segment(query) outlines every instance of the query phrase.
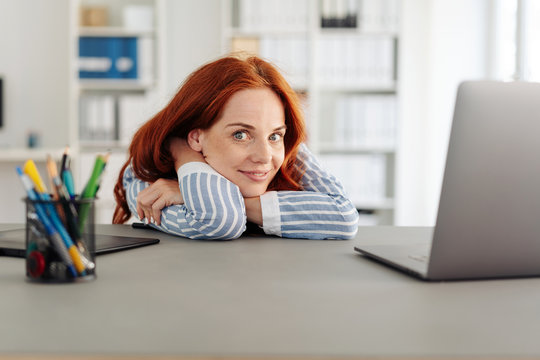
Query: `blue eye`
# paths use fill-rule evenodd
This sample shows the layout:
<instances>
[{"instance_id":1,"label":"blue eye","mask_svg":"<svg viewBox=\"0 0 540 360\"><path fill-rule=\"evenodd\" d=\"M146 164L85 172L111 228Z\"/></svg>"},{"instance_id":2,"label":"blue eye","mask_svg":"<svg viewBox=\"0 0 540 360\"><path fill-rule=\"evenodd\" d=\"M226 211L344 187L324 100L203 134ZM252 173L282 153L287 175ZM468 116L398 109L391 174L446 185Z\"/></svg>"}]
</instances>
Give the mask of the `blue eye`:
<instances>
[{"instance_id":1,"label":"blue eye","mask_svg":"<svg viewBox=\"0 0 540 360\"><path fill-rule=\"evenodd\" d=\"M270 142L271 141L276 142L281 140L283 136L283 135L279 133L275 133L273 134L269 137Z\"/></svg>"},{"instance_id":2,"label":"blue eye","mask_svg":"<svg viewBox=\"0 0 540 360\"><path fill-rule=\"evenodd\" d=\"M236 140L244 140L248 137L247 136L246 132L242 131L238 131L233 134L233 138Z\"/></svg>"}]
</instances>

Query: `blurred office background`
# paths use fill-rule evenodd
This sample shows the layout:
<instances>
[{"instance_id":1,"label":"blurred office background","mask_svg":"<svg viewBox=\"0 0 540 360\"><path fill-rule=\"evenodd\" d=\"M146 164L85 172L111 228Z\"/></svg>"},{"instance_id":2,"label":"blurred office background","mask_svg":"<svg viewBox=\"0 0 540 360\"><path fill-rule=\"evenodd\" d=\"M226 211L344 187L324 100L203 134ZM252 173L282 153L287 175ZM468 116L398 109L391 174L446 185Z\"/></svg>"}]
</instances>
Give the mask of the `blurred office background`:
<instances>
[{"instance_id":1,"label":"blurred office background","mask_svg":"<svg viewBox=\"0 0 540 360\"><path fill-rule=\"evenodd\" d=\"M463 80L491 79L540 81L540 44L534 41L540 34L539 23L540 3L533 0L203 0L0 0L0 77L2 102L0 108L0 222L24 222L23 190L13 168L31 157L37 162L45 176L44 161L47 153L59 159L66 145L70 146L77 190L81 189L90 173L95 156L110 151L111 155L99 194L97 222L109 223L114 206L112 190L118 171L125 159L131 136L138 127L170 99L187 75L201 65L235 50L258 54L278 65L304 102L310 145L325 165L341 179L361 214L361 224L434 225L457 86Z\"/></svg>"}]
</instances>

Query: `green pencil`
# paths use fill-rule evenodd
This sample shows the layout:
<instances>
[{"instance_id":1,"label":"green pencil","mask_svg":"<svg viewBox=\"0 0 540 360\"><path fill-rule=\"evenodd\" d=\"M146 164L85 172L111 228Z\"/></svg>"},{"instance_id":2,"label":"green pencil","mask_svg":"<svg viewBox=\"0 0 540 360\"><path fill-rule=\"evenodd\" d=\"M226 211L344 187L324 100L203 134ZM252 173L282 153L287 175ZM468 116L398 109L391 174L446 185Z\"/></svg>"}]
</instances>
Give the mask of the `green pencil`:
<instances>
[{"instance_id":1,"label":"green pencil","mask_svg":"<svg viewBox=\"0 0 540 360\"><path fill-rule=\"evenodd\" d=\"M80 200L95 199L101 180L101 178L108 160L110 153L105 154L107 155L97 155L94 165L92 173L86 185L81 193ZM90 204L84 202L80 204L79 217L79 229L82 233L84 229L90 206Z\"/></svg>"}]
</instances>

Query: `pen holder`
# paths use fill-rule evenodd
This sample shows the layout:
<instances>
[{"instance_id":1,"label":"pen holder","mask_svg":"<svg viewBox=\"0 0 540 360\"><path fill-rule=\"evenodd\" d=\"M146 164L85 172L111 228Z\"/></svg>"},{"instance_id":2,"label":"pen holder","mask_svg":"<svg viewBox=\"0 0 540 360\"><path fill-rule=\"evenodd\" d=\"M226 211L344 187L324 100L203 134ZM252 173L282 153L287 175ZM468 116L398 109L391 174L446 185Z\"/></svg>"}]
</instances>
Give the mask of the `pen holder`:
<instances>
[{"instance_id":1,"label":"pen holder","mask_svg":"<svg viewBox=\"0 0 540 360\"><path fill-rule=\"evenodd\" d=\"M87 281L95 278L95 227L94 216L95 212L94 199L70 200L33 200L26 198L26 276L29 281L38 282L65 283Z\"/></svg>"}]
</instances>

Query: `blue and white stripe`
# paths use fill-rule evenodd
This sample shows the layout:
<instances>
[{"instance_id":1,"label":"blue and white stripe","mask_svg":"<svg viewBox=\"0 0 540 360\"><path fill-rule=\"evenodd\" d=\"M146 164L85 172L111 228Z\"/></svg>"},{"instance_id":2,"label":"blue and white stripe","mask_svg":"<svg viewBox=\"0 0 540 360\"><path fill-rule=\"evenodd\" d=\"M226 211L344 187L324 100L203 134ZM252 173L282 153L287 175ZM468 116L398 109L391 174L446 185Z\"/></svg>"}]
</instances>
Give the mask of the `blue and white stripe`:
<instances>
[{"instance_id":1,"label":"blue and white stripe","mask_svg":"<svg viewBox=\"0 0 540 360\"><path fill-rule=\"evenodd\" d=\"M202 163L188 163L181 167L178 172L180 190L184 199L184 205L174 205L164 208L161 213L161 226L151 225L165 232L194 239L228 240L238 238L246 229L246 220L245 207L243 198L238 187L213 170L209 165ZM136 178L130 165L124 173L123 184L126 190L128 204L132 213L136 216L136 199L139 192L150 185Z\"/></svg>"}]
</instances>

